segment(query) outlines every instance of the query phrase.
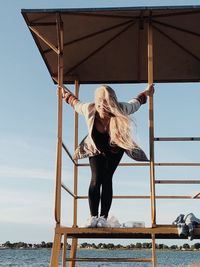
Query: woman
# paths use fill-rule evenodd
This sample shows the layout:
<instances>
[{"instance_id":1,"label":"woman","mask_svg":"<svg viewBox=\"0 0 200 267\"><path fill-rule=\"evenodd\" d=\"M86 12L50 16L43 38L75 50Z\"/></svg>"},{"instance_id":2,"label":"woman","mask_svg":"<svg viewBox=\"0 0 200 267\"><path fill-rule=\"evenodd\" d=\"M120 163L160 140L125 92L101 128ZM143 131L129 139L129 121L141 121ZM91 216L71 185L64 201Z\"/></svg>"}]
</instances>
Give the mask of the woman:
<instances>
[{"instance_id":1,"label":"woman","mask_svg":"<svg viewBox=\"0 0 200 267\"><path fill-rule=\"evenodd\" d=\"M88 135L85 137L76 150L74 158L79 159L89 157L89 161L92 175L88 193L90 210L91 216L88 220L86 227L109 227L107 220L112 201L113 192L112 187L112 177L122 157L124 152L126 152L128 156L137 160L148 161L148 160L145 154L132 139L131 128L131 120L128 116L137 111L141 105L147 103L147 96L154 94L154 86L152 84L135 98L127 103L122 102L118 102L116 95L113 89L107 85L103 85L95 90L95 103L82 103L72 94L66 91L63 94L64 100L74 108L76 112L85 116L88 128ZM101 210L99 215L99 205L101 201Z\"/></svg>"}]
</instances>

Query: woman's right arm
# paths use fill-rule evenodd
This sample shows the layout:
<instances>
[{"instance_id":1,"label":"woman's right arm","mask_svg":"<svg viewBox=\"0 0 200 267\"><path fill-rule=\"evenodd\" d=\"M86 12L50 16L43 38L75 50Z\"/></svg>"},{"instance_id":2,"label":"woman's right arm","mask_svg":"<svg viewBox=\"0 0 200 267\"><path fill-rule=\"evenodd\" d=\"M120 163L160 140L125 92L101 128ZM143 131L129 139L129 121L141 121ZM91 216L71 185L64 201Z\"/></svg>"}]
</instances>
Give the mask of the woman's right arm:
<instances>
[{"instance_id":1,"label":"woman's right arm","mask_svg":"<svg viewBox=\"0 0 200 267\"><path fill-rule=\"evenodd\" d=\"M74 108L75 104L79 101L77 97L71 93L65 90L63 93L63 98L65 102L69 104Z\"/></svg>"},{"instance_id":2,"label":"woman's right arm","mask_svg":"<svg viewBox=\"0 0 200 267\"><path fill-rule=\"evenodd\" d=\"M89 104L88 103L84 103L79 100L75 95L65 90L63 94L63 98L65 102L72 106L77 113L84 115L86 114L88 107Z\"/></svg>"}]
</instances>

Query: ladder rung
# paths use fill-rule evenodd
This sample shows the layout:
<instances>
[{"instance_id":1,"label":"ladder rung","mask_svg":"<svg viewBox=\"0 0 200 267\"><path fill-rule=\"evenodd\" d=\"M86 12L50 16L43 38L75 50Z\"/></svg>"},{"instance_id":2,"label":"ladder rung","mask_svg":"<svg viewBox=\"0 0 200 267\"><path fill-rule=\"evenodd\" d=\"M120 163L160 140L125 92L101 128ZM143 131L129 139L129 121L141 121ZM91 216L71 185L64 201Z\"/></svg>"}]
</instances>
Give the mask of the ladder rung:
<instances>
[{"instance_id":1,"label":"ladder rung","mask_svg":"<svg viewBox=\"0 0 200 267\"><path fill-rule=\"evenodd\" d=\"M155 136L154 141L200 141L200 137L156 137Z\"/></svg>"},{"instance_id":2,"label":"ladder rung","mask_svg":"<svg viewBox=\"0 0 200 267\"><path fill-rule=\"evenodd\" d=\"M200 163L184 162L186 163L176 162L154 162L154 165L157 166L166 166L164 167L173 166L175 167L186 166L184 167L189 166L200 166ZM120 163L119 166L148 166L151 164L149 163ZM84 163L82 164L77 164L78 167L86 167L90 165L88 163Z\"/></svg>"},{"instance_id":3,"label":"ladder rung","mask_svg":"<svg viewBox=\"0 0 200 267\"><path fill-rule=\"evenodd\" d=\"M62 181L61 186L62 188L72 196L72 197L77 198L77 196L65 185Z\"/></svg>"},{"instance_id":4,"label":"ladder rung","mask_svg":"<svg viewBox=\"0 0 200 267\"><path fill-rule=\"evenodd\" d=\"M158 184L200 184L200 180L155 180L155 183Z\"/></svg>"},{"instance_id":5,"label":"ladder rung","mask_svg":"<svg viewBox=\"0 0 200 267\"><path fill-rule=\"evenodd\" d=\"M190 162L192 163L187 162L183 163L179 162L181 163L176 162L172 163L173 162L169 163L171 162L165 163L167 162L159 163L158 162L153 165L158 166L164 166L166 167L171 166L178 167L185 166L183 167L190 166L200 166L200 163L195 163L193 162L194 163Z\"/></svg>"},{"instance_id":6,"label":"ladder rung","mask_svg":"<svg viewBox=\"0 0 200 267\"><path fill-rule=\"evenodd\" d=\"M95 262L93 261L98 262L152 262L152 258L69 258L65 260L67 261L71 261L88 262Z\"/></svg>"},{"instance_id":7,"label":"ladder rung","mask_svg":"<svg viewBox=\"0 0 200 267\"><path fill-rule=\"evenodd\" d=\"M188 196L184 195L156 195L155 198L158 199L192 199L193 197L194 196L186 195ZM113 196L113 199L149 199L152 197L150 196L146 196L138 195L136 196ZM77 196L77 199L88 199L88 196ZM199 196L198 198L200 198Z\"/></svg>"},{"instance_id":8,"label":"ladder rung","mask_svg":"<svg viewBox=\"0 0 200 267\"><path fill-rule=\"evenodd\" d=\"M62 146L67 154L68 154L69 157L74 164L77 165L71 154L63 142L62 141Z\"/></svg>"}]
</instances>

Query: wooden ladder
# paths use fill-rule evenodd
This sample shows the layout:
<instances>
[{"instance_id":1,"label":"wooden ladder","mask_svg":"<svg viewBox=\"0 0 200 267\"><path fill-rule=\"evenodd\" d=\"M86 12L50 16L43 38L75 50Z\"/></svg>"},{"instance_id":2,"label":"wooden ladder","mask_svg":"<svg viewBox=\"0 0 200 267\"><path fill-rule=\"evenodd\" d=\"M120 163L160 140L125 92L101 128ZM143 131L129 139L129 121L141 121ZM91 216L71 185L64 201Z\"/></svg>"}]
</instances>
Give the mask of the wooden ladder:
<instances>
[{"instance_id":1,"label":"wooden ladder","mask_svg":"<svg viewBox=\"0 0 200 267\"><path fill-rule=\"evenodd\" d=\"M180 236L178 234L178 230L176 225L157 225L154 227L130 228L89 228L69 227L65 227L57 225L55 229L55 234L52 252L51 262L50 267L58 267L61 251L62 253L62 267L66 267L66 262L69 262L69 267L75 267L76 262L151 262L153 267L156 267L156 249L155 238L164 239L180 239ZM105 238L114 239L144 239L152 239L152 258L88 258L77 258L76 256L78 241L79 237L80 239L85 238L90 239L94 238L96 239L100 238L107 239ZM70 256L67 258L67 241L70 237L72 239L72 243L70 252ZM195 229L195 239L200 239L200 227ZM61 245L63 241L63 246Z\"/></svg>"},{"instance_id":2,"label":"wooden ladder","mask_svg":"<svg viewBox=\"0 0 200 267\"><path fill-rule=\"evenodd\" d=\"M77 262L151 262L153 267L156 267L155 244L155 234L152 230L152 228L96 228L60 227L58 224L55 230L54 244L53 244L51 262L50 267L58 267L59 265L60 255L62 251L62 267L66 267L66 263L69 262L69 267L75 267ZM121 258L117 257L113 258L107 257L109 258L91 258L93 257L85 258L81 258L76 256L78 241L79 238L141 238L139 237L145 238L143 237L152 238L152 258ZM69 257L67 257L67 244L68 238L72 238L72 243Z\"/></svg>"}]
</instances>

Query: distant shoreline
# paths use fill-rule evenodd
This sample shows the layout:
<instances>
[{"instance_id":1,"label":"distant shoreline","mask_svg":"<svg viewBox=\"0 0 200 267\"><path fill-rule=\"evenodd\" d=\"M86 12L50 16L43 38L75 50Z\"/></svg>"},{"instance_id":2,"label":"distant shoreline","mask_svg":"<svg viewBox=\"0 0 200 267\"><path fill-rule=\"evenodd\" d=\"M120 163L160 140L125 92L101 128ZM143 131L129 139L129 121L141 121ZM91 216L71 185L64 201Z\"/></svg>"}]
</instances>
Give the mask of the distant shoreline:
<instances>
[{"instance_id":1,"label":"distant shoreline","mask_svg":"<svg viewBox=\"0 0 200 267\"><path fill-rule=\"evenodd\" d=\"M115 251L120 250L120 251L124 250L137 251L148 251L152 249L150 248L123 248L107 249L103 248L99 249L95 248L80 248L80 247L76 249L79 250L83 250L87 251L91 250L102 251L110 250ZM0 247L0 251L9 250L41 250L52 250L52 248L4 248ZM158 251L162 252L167 251L171 251L189 252L198 252L199 254L199 250L197 249L173 249L167 248L169 249L158 249ZM68 250L70 250L69 248Z\"/></svg>"},{"instance_id":2,"label":"distant shoreline","mask_svg":"<svg viewBox=\"0 0 200 267\"><path fill-rule=\"evenodd\" d=\"M109 250L149 250L153 247L151 242L143 242L145 243L138 242L135 244L124 245L118 244L116 245L112 243L100 243L98 244L92 243L83 242L85 243L78 244L78 249L92 250L104 250L102 249ZM47 243L43 241L42 242L38 244L34 243L33 245L32 243L18 242L12 243L9 241L4 242L6 243L0 244L0 250L9 249L51 249L53 245L52 241ZM169 246L164 244L157 244L156 242L156 249L159 250L186 251L199 251L200 249L200 243L196 243L192 245L187 244L189 243L183 243L185 244L179 246L177 245L173 245ZM69 250L71 249L71 245L67 243L67 249ZM61 246L63 245L62 243Z\"/></svg>"},{"instance_id":3,"label":"distant shoreline","mask_svg":"<svg viewBox=\"0 0 200 267\"><path fill-rule=\"evenodd\" d=\"M128 250L135 251L133 250L140 251L138 250L148 251L152 249L150 248L90 248L92 247L86 248L78 247L77 250L88 250L86 251L93 250L97 250L101 251L112 250L112 251L117 250ZM0 247L0 251L9 250L50 250L53 248L51 247L47 248L37 247L26 247L28 248L22 247L12 247L14 248L6 247ZM199 254L200 249L179 249L181 248L174 249L168 248L158 249L157 247L157 251L174 251L187 252L187 251L194 252L198 252ZM66 249L69 250L70 250L70 248Z\"/></svg>"}]
</instances>

